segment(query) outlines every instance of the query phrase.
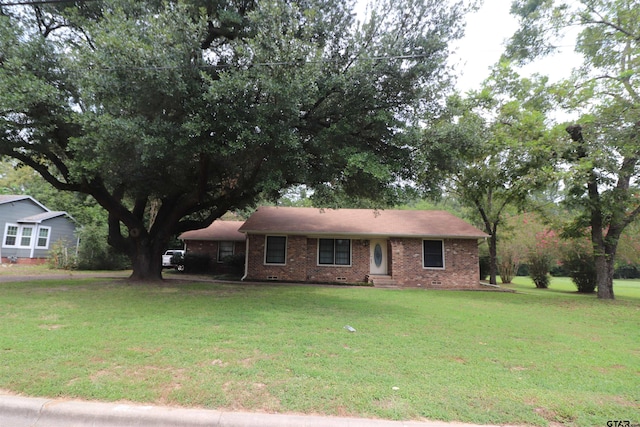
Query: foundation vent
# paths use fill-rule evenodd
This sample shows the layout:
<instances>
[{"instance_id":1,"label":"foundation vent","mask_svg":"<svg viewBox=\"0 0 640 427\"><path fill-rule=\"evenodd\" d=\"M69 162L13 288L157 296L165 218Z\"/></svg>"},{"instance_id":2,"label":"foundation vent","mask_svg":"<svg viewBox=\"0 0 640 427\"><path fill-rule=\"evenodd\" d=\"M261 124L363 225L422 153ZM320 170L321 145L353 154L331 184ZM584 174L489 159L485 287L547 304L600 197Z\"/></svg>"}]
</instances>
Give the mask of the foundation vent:
<instances>
[{"instance_id":1,"label":"foundation vent","mask_svg":"<svg viewBox=\"0 0 640 427\"><path fill-rule=\"evenodd\" d=\"M278 280L278 276L267 276L267 280Z\"/></svg>"},{"instance_id":2,"label":"foundation vent","mask_svg":"<svg viewBox=\"0 0 640 427\"><path fill-rule=\"evenodd\" d=\"M336 277L336 281L342 282L346 282L347 280L347 278L345 277Z\"/></svg>"}]
</instances>

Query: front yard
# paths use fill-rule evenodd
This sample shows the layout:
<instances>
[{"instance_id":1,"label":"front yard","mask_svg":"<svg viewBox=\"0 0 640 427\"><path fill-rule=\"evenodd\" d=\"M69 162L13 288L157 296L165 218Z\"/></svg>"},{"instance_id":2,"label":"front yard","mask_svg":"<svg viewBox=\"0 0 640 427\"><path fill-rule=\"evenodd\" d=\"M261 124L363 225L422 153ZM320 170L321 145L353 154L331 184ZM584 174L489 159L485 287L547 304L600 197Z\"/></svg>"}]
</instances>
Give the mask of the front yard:
<instances>
[{"instance_id":1,"label":"front yard","mask_svg":"<svg viewBox=\"0 0 640 427\"><path fill-rule=\"evenodd\" d=\"M289 412L403 419L429 419L501 424L605 426L608 420L627 420L640 424L640 282L616 283L617 301L601 302L593 296L577 295L562 283L549 290L537 290L520 277L514 287L519 293L404 290L311 286L288 286L194 283L170 280L158 286L131 285L123 279L76 278L0 284L0 388L6 392L48 397L61 396L109 401L120 400L168 405L274 412ZM349 333L347 324L357 330Z\"/></svg>"}]
</instances>

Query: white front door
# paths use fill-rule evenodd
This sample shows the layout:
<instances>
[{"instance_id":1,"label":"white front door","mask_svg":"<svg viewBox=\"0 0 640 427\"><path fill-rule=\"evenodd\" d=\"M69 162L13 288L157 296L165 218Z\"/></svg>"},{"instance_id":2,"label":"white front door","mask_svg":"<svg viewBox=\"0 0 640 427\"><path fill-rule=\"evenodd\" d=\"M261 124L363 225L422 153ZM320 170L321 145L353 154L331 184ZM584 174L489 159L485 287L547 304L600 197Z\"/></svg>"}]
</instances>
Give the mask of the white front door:
<instances>
[{"instance_id":1,"label":"white front door","mask_svg":"<svg viewBox=\"0 0 640 427\"><path fill-rule=\"evenodd\" d=\"M370 241L370 275L387 275L388 272L387 267L387 244L386 240L375 239Z\"/></svg>"}]
</instances>

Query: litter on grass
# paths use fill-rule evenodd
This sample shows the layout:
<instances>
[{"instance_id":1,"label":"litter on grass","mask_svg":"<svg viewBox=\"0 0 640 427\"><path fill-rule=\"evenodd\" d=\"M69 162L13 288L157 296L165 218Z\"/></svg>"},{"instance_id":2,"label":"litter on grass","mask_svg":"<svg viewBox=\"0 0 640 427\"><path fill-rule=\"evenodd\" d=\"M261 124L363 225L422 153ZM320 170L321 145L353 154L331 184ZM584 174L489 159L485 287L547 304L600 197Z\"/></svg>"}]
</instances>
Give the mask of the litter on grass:
<instances>
[{"instance_id":1,"label":"litter on grass","mask_svg":"<svg viewBox=\"0 0 640 427\"><path fill-rule=\"evenodd\" d=\"M356 332L356 329L349 325L347 325L343 327L345 328L345 329L350 332Z\"/></svg>"}]
</instances>

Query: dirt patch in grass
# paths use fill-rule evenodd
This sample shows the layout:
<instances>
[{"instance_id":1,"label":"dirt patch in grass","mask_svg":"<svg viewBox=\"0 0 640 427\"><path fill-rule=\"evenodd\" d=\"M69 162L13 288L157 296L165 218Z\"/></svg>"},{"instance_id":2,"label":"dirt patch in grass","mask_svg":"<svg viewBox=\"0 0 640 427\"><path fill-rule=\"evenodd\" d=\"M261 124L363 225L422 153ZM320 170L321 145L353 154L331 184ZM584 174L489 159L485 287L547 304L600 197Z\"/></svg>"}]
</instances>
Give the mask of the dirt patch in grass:
<instances>
[{"instance_id":1,"label":"dirt patch in grass","mask_svg":"<svg viewBox=\"0 0 640 427\"><path fill-rule=\"evenodd\" d=\"M230 410L249 410L253 411L257 410L271 413L280 411L282 406L280 400L271 394L267 384L260 382L256 382L248 384L243 381L229 381L223 384L222 389L227 396Z\"/></svg>"},{"instance_id":2,"label":"dirt patch in grass","mask_svg":"<svg viewBox=\"0 0 640 427\"><path fill-rule=\"evenodd\" d=\"M250 357L242 359L239 361L241 365L245 368L248 368L253 366L258 362L262 360L269 360L273 359L274 355L266 355L261 353L257 350L254 350L254 355Z\"/></svg>"},{"instance_id":3,"label":"dirt patch in grass","mask_svg":"<svg viewBox=\"0 0 640 427\"><path fill-rule=\"evenodd\" d=\"M50 331L60 329L65 327L67 325L57 324L53 324L49 325L44 324L37 326L41 329L49 330Z\"/></svg>"}]
</instances>

